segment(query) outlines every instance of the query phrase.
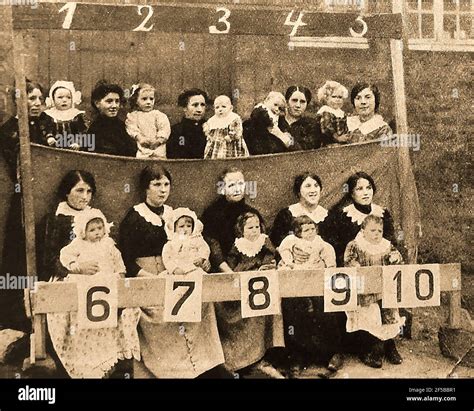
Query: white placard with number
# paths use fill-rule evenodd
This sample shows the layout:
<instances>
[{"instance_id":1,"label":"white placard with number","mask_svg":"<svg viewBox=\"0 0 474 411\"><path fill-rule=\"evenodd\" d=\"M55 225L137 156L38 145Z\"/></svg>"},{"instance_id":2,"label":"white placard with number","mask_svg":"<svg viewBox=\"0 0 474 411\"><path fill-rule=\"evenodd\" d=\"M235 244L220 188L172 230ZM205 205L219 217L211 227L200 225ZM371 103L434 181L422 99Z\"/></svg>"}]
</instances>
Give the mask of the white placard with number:
<instances>
[{"instance_id":1,"label":"white placard with number","mask_svg":"<svg viewBox=\"0 0 474 411\"><path fill-rule=\"evenodd\" d=\"M165 322L201 322L202 298L202 270L196 270L185 275L174 275L166 276L165 297L163 316Z\"/></svg>"},{"instance_id":2,"label":"white placard with number","mask_svg":"<svg viewBox=\"0 0 474 411\"><path fill-rule=\"evenodd\" d=\"M383 267L383 283L382 306L385 308L440 306L440 277L438 264L427 264L425 265L392 265Z\"/></svg>"},{"instance_id":3,"label":"white placard with number","mask_svg":"<svg viewBox=\"0 0 474 411\"><path fill-rule=\"evenodd\" d=\"M80 275L69 275L70 280L77 283L78 301L78 310L77 315L78 329L93 329L115 327L117 326L118 294L117 277L112 275L105 275L98 274L90 276Z\"/></svg>"},{"instance_id":4,"label":"white placard with number","mask_svg":"<svg viewBox=\"0 0 474 411\"><path fill-rule=\"evenodd\" d=\"M357 268L335 267L325 269L324 294L324 312L353 311L357 310Z\"/></svg>"},{"instance_id":5,"label":"white placard with number","mask_svg":"<svg viewBox=\"0 0 474 411\"><path fill-rule=\"evenodd\" d=\"M278 272L274 270L265 270L258 272L243 272L240 277L241 299L241 308L242 318L246 318L269 315L276 315L281 313L280 307L281 303L280 297Z\"/></svg>"}]
</instances>

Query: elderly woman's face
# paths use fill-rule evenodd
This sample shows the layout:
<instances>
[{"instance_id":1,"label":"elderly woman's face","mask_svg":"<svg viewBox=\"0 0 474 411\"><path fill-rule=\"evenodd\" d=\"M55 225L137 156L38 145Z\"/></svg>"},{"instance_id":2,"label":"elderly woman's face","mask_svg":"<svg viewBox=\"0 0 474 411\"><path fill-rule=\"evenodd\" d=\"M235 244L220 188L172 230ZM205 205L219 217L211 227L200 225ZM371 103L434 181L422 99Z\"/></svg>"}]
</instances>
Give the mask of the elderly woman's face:
<instances>
[{"instance_id":1,"label":"elderly woman's face","mask_svg":"<svg viewBox=\"0 0 474 411\"><path fill-rule=\"evenodd\" d=\"M244 198L245 194L245 180L243 174L240 172L233 172L228 174L224 177L225 191L225 196L227 201L232 202L236 202L240 201Z\"/></svg>"},{"instance_id":2,"label":"elderly woman's face","mask_svg":"<svg viewBox=\"0 0 474 411\"><path fill-rule=\"evenodd\" d=\"M305 111L307 107L307 101L305 95L299 91L295 91L290 97L287 103L287 107L288 113L291 117L297 118L301 117Z\"/></svg>"},{"instance_id":3,"label":"elderly woman's face","mask_svg":"<svg viewBox=\"0 0 474 411\"><path fill-rule=\"evenodd\" d=\"M355 108L357 114L363 118L369 119L371 117L375 114L375 96L373 92L370 88L365 88L357 94L354 100L354 104Z\"/></svg>"},{"instance_id":4,"label":"elderly woman's face","mask_svg":"<svg viewBox=\"0 0 474 411\"><path fill-rule=\"evenodd\" d=\"M32 90L32 91L28 93L27 98L28 113L29 117L37 117L42 113L43 96L40 90L36 88Z\"/></svg>"},{"instance_id":5,"label":"elderly woman's face","mask_svg":"<svg viewBox=\"0 0 474 411\"><path fill-rule=\"evenodd\" d=\"M116 117L121 104L120 97L118 93L111 92L106 95L102 99L95 102L95 105L101 115L108 117Z\"/></svg>"},{"instance_id":6,"label":"elderly woman's face","mask_svg":"<svg viewBox=\"0 0 474 411\"><path fill-rule=\"evenodd\" d=\"M170 183L169 179L165 176L164 176L159 179L155 179L150 182L147 190L146 191L146 202L153 207L159 207L163 205L167 200L169 196L170 192Z\"/></svg>"},{"instance_id":7,"label":"elderly woman's face","mask_svg":"<svg viewBox=\"0 0 474 411\"><path fill-rule=\"evenodd\" d=\"M361 205L369 205L372 203L373 195L373 188L371 182L366 179L360 178L357 183L352 193L352 197L353 201Z\"/></svg>"},{"instance_id":8,"label":"elderly woman's face","mask_svg":"<svg viewBox=\"0 0 474 411\"><path fill-rule=\"evenodd\" d=\"M203 118L206 111L206 103L205 99L203 95L196 95L190 97L187 105L184 109L184 114L185 118L192 120L197 121L201 120Z\"/></svg>"},{"instance_id":9,"label":"elderly woman's face","mask_svg":"<svg viewBox=\"0 0 474 411\"><path fill-rule=\"evenodd\" d=\"M77 210L84 210L89 204L92 198L92 189L88 184L81 180L74 186L66 196L66 200L69 206Z\"/></svg>"},{"instance_id":10,"label":"elderly woman's face","mask_svg":"<svg viewBox=\"0 0 474 411\"><path fill-rule=\"evenodd\" d=\"M303 182L300 189L300 202L304 203L304 205L313 206L317 206L319 203L321 192L321 188L316 180L308 176Z\"/></svg>"}]
</instances>

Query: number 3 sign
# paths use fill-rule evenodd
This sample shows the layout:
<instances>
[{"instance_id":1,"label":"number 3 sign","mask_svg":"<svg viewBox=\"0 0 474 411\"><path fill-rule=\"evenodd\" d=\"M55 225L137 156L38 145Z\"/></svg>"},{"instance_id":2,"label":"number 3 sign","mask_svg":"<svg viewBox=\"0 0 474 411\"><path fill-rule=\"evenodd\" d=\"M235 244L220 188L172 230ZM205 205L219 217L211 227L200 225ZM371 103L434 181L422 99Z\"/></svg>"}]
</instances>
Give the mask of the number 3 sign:
<instances>
[{"instance_id":1,"label":"number 3 sign","mask_svg":"<svg viewBox=\"0 0 474 411\"><path fill-rule=\"evenodd\" d=\"M439 264L429 264L427 265L396 265L383 267L383 292L382 303L384 308L411 307L434 306L440 305L440 285Z\"/></svg>"},{"instance_id":2,"label":"number 3 sign","mask_svg":"<svg viewBox=\"0 0 474 411\"><path fill-rule=\"evenodd\" d=\"M72 280L77 283L78 299L78 311L77 315L78 325L78 329L92 329L113 327L117 327L117 308L118 304L117 289L117 278L114 276L97 274L90 276L78 275Z\"/></svg>"},{"instance_id":3,"label":"number 3 sign","mask_svg":"<svg viewBox=\"0 0 474 411\"><path fill-rule=\"evenodd\" d=\"M253 272L242 272L240 276L241 298L241 308L242 318L255 317L259 316L280 314L280 304L279 279L277 271L262 271L257 273Z\"/></svg>"},{"instance_id":4,"label":"number 3 sign","mask_svg":"<svg viewBox=\"0 0 474 411\"><path fill-rule=\"evenodd\" d=\"M198 271L184 275L175 275L166 276L165 299L163 317L165 322L201 322L202 294L202 273Z\"/></svg>"},{"instance_id":5,"label":"number 3 sign","mask_svg":"<svg viewBox=\"0 0 474 411\"><path fill-rule=\"evenodd\" d=\"M356 268L341 268L329 268L325 270L324 303L324 312L350 311L357 310L357 299Z\"/></svg>"}]
</instances>

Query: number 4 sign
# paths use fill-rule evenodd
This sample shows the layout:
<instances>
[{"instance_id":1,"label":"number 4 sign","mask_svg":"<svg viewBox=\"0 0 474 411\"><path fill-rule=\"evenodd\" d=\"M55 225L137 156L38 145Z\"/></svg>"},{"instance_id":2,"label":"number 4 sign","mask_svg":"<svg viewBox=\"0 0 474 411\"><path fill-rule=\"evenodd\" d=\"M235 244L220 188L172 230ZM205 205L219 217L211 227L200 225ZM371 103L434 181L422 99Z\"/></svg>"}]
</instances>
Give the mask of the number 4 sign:
<instances>
[{"instance_id":1,"label":"number 4 sign","mask_svg":"<svg viewBox=\"0 0 474 411\"><path fill-rule=\"evenodd\" d=\"M278 272L271 270L266 271L261 271L257 273L253 272L242 272L240 276L241 298L241 308L242 318L254 317L268 315L275 315L280 314L280 302L279 281Z\"/></svg>"},{"instance_id":2,"label":"number 4 sign","mask_svg":"<svg viewBox=\"0 0 474 411\"><path fill-rule=\"evenodd\" d=\"M329 268L325 269L324 304L324 312L353 311L357 310L357 285L356 280L357 276L357 272L356 268Z\"/></svg>"},{"instance_id":3,"label":"number 4 sign","mask_svg":"<svg viewBox=\"0 0 474 411\"><path fill-rule=\"evenodd\" d=\"M382 306L385 308L410 307L435 306L440 305L440 285L439 264L429 264L427 265L396 265L383 267L383 287Z\"/></svg>"},{"instance_id":4,"label":"number 4 sign","mask_svg":"<svg viewBox=\"0 0 474 411\"><path fill-rule=\"evenodd\" d=\"M117 308L118 304L117 289L117 277L109 275L96 274L91 276L78 275L70 276L73 281L77 283L78 301L78 311L77 315L78 325L78 329L92 329L113 327L117 327Z\"/></svg>"},{"instance_id":5,"label":"number 4 sign","mask_svg":"<svg viewBox=\"0 0 474 411\"><path fill-rule=\"evenodd\" d=\"M174 275L166 276L165 295L163 318L165 322L201 322L202 296L202 274L199 270L185 275Z\"/></svg>"}]
</instances>

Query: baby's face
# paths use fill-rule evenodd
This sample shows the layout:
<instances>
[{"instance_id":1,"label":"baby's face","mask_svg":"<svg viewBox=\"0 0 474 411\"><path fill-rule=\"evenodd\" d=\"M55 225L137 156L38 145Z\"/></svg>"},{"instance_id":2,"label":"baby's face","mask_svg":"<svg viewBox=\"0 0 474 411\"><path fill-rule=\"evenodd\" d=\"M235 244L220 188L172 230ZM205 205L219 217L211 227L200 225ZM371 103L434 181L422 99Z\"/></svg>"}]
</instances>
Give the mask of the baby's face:
<instances>
[{"instance_id":1,"label":"baby's face","mask_svg":"<svg viewBox=\"0 0 474 411\"><path fill-rule=\"evenodd\" d=\"M177 220L175 230L179 237L188 237L192 234L193 226L193 220L189 217L182 217Z\"/></svg>"},{"instance_id":2,"label":"baby's face","mask_svg":"<svg viewBox=\"0 0 474 411\"><path fill-rule=\"evenodd\" d=\"M313 241L316 237L317 231L316 233L316 228L315 224L303 224L301 228L301 238L308 241Z\"/></svg>"},{"instance_id":3,"label":"baby's face","mask_svg":"<svg viewBox=\"0 0 474 411\"><path fill-rule=\"evenodd\" d=\"M243 234L244 238L248 240L253 242L254 241L259 237L261 233L260 222L258 218L256 217L250 217L246 222L244 227Z\"/></svg>"},{"instance_id":4,"label":"baby's face","mask_svg":"<svg viewBox=\"0 0 474 411\"><path fill-rule=\"evenodd\" d=\"M218 117L224 117L229 113L232 111L233 107L229 98L225 96L220 96L215 99L214 104L215 115Z\"/></svg>"},{"instance_id":5,"label":"baby's face","mask_svg":"<svg viewBox=\"0 0 474 411\"><path fill-rule=\"evenodd\" d=\"M87 241L92 242L97 242L101 240L104 236L105 234L105 230L104 225L102 221L92 221L87 224L85 232L85 236Z\"/></svg>"},{"instance_id":6,"label":"baby's face","mask_svg":"<svg viewBox=\"0 0 474 411\"><path fill-rule=\"evenodd\" d=\"M362 231L363 232L363 236L369 243L374 244L379 244L383 237L383 225L372 222L369 222L366 226Z\"/></svg>"},{"instance_id":7,"label":"baby's face","mask_svg":"<svg viewBox=\"0 0 474 411\"><path fill-rule=\"evenodd\" d=\"M140 110L144 112L148 112L152 110L153 110L155 102L154 90L150 89L142 89L144 90L140 90L139 95L137 99L137 105Z\"/></svg>"},{"instance_id":8,"label":"baby's face","mask_svg":"<svg viewBox=\"0 0 474 411\"><path fill-rule=\"evenodd\" d=\"M62 111L70 109L72 106L72 99L71 92L67 89L62 87L55 90L53 100L54 100L54 104L57 109Z\"/></svg>"},{"instance_id":9,"label":"baby's face","mask_svg":"<svg viewBox=\"0 0 474 411\"><path fill-rule=\"evenodd\" d=\"M327 98L327 105L334 109L341 109L343 105L344 101L344 99L343 94L341 90L334 90Z\"/></svg>"},{"instance_id":10,"label":"baby's face","mask_svg":"<svg viewBox=\"0 0 474 411\"><path fill-rule=\"evenodd\" d=\"M282 99L277 97L273 97L269 99L267 99L264 103L264 105L272 112L276 115L279 115L284 112L286 107L286 102Z\"/></svg>"}]
</instances>

